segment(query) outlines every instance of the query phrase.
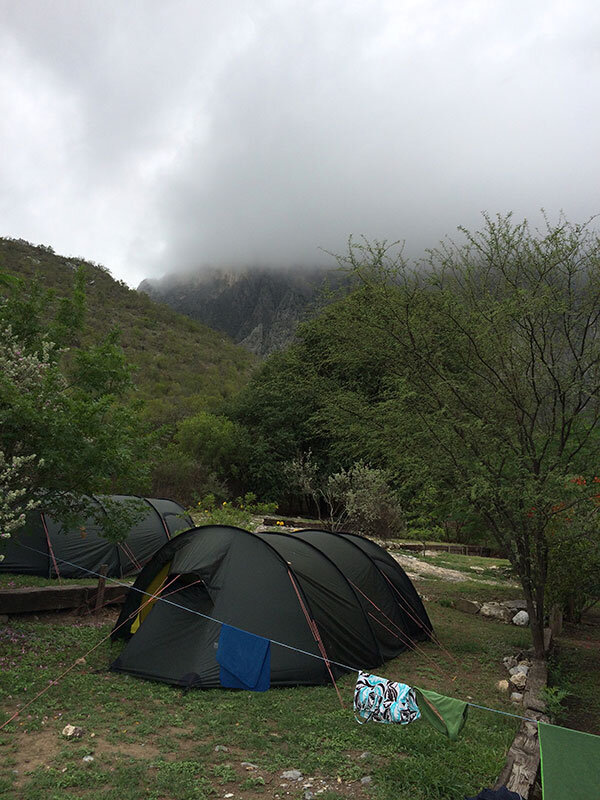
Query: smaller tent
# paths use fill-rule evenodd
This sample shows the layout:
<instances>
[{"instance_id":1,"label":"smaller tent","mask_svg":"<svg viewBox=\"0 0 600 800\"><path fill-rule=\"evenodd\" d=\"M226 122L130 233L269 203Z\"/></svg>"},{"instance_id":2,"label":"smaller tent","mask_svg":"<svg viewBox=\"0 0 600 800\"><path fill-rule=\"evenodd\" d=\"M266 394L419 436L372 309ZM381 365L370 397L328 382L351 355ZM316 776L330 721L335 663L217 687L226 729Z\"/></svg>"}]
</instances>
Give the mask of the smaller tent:
<instances>
[{"instance_id":1,"label":"smaller tent","mask_svg":"<svg viewBox=\"0 0 600 800\"><path fill-rule=\"evenodd\" d=\"M29 514L25 527L12 534L5 551L5 558L0 564L0 573L32 574L47 577L81 578L90 576L88 571L97 572L104 563L108 566L107 576L120 577L139 570L165 542L169 541L174 535L193 526L193 522L178 503L167 499L147 498L119 495L111 495L108 499L113 502L141 501L147 511L130 530L125 541L116 545L102 536L98 523L93 519L89 519L76 529L65 530L62 524L42 511L36 511ZM95 495L92 500L102 510L104 497Z\"/></svg>"},{"instance_id":2,"label":"smaller tent","mask_svg":"<svg viewBox=\"0 0 600 800\"><path fill-rule=\"evenodd\" d=\"M419 596L403 570L383 549L363 537L314 531L301 534L253 533L230 526L206 526L190 529L164 545L144 568L129 591L112 636L129 640L111 669L187 687L222 687L217 652L223 623L271 641L270 685L310 685L329 682L330 676L323 656L331 661L332 674L378 666L431 635L432 627Z\"/></svg>"}]
</instances>

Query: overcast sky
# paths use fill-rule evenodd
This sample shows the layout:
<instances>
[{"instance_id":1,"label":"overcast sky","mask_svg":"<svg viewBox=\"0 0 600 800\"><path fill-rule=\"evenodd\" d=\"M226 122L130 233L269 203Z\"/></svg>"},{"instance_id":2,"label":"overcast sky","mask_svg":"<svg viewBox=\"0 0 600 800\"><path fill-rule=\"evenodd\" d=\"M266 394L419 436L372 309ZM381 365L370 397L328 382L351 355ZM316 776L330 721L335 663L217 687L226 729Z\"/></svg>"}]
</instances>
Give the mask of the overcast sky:
<instances>
[{"instance_id":1,"label":"overcast sky","mask_svg":"<svg viewBox=\"0 0 600 800\"><path fill-rule=\"evenodd\" d=\"M561 209L575 222L600 213L600 4L593 0L246 0L0 0L0 234L54 246L55 251L100 262L133 287L143 278L203 265L316 264L329 261L319 248L343 252L349 234L406 240L409 253L417 255L460 225L479 226L481 211L508 211L536 220L541 206L554 218Z\"/></svg>"}]
</instances>

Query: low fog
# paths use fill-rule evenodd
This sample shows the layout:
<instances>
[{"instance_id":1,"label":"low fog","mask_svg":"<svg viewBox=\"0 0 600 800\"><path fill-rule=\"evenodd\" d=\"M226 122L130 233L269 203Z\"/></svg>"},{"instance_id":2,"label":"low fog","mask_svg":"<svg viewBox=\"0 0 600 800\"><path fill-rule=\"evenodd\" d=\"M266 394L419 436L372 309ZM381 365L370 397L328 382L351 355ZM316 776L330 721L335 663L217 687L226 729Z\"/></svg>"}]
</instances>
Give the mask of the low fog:
<instances>
[{"instance_id":1,"label":"low fog","mask_svg":"<svg viewBox=\"0 0 600 800\"><path fill-rule=\"evenodd\" d=\"M334 263L324 251L342 252L349 235L406 240L408 255L416 257L458 226L479 227L482 212L513 212L537 222L542 206L552 220L562 209L570 220L582 221L600 211L599 113L596 101L600 88L600 6L591 0L512 2L365 0L350 2L272 0L198 3L191 0L84 3L77 1L2 0L0 10L0 234L50 245L58 252L104 263L115 276L135 287L143 278L204 267L296 266Z\"/></svg>"}]
</instances>

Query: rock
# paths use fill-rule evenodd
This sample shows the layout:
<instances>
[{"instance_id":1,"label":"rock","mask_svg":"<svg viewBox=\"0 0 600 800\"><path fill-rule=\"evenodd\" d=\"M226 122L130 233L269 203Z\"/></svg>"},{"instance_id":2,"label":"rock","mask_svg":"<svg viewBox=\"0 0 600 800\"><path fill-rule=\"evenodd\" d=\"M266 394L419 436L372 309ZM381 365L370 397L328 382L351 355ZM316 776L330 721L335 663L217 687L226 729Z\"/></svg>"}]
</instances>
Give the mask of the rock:
<instances>
[{"instance_id":1,"label":"rock","mask_svg":"<svg viewBox=\"0 0 600 800\"><path fill-rule=\"evenodd\" d=\"M75 726L70 725L66 725L62 731L62 735L66 738L81 738L84 732L83 728Z\"/></svg>"},{"instance_id":2,"label":"rock","mask_svg":"<svg viewBox=\"0 0 600 800\"><path fill-rule=\"evenodd\" d=\"M228 800L230 798L234 797L234 794L232 793L227 793L223 796Z\"/></svg>"},{"instance_id":3,"label":"rock","mask_svg":"<svg viewBox=\"0 0 600 800\"><path fill-rule=\"evenodd\" d=\"M478 614L481 608L481 604L476 601L469 600L465 598L458 598L455 602L455 608L465 613L474 614Z\"/></svg>"},{"instance_id":4,"label":"rock","mask_svg":"<svg viewBox=\"0 0 600 800\"><path fill-rule=\"evenodd\" d=\"M527 612L521 609L512 619L512 624L523 627L527 626L529 623L529 616Z\"/></svg>"},{"instance_id":5,"label":"rock","mask_svg":"<svg viewBox=\"0 0 600 800\"><path fill-rule=\"evenodd\" d=\"M288 780L298 780L296 781L302 780L303 776L302 772L295 769L285 771L281 774L281 778Z\"/></svg>"},{"instance_id":6,"label":"rock","mask_svg":"<svg viewBox=\"0 0 600 800\"><path fill-rule=\"evenodd\" d=\"M304 800L313 800L314 795L312 791L308 790L306 791L305 791L303 796Z\"/></svg>"},{"instance_id":7,"label":"rock","mask_svg":"<svg viewBox=\"0 0 600 800\"><path fill-rule=\"evenodd\" d=\"M512 615L510 611L504 606L498 603L484 603L481 607L480 614L504 622L510 622Z\"/></svg>"},{"instance_id":8,"label":"rock","mask_svg":"<svg viewBox=\"0 0 600 800\"><path fill-rule=\"evenodd\" d=\"M513 667L509 670L510 675L513 676L520 673L527 675L529 671L529 665L518 664L517 666Z\"/></svg>"},{"instance_id":9,"label":"rock","mask_svg":"<svg viewBox=\"0 0 600 800\"><path fill-rule=\"evenodd\" d=\"M471 571L473 571L479 573L483 573L485 570L485 568L480 566L472 566L470 567Z\"/></svg>"},{"instance_id":10,"label":"rock","mask_svg":"<svg viewBox=\"0 0 600 800\"><path fill-rule=\"evenodd\" d=\"M258 769L258 766L250 762L249 762L243 761L245 762L241 762L241 766L246 768L246 770L254 770Z\"/></svg>"},{"instance_id":11,"label":"rock","mask_svg":"<svg viewBox=\"0 0 600 800\"><path fill-rule=\"evenodd\" d=\"M371 753L368 751L364 751L359 757L359 759L364 760L371 758Z\"/></svg>"},{"instance_id":12,"label":"rock","mask_svg":"<svg viewBox=\"0 0 600 800\"><path fill-rule=\"evenodd\" d=\"M215 752L228 752L229 750L229 748L223 745L216 745L214 749Z\"/></svg>"},{"instance_id":13,"label":"rock","mask_svg":"<svg viewBox=\"0 0 600 800\"><path fill-rule=\"evenodd\" d=\"M510 671L510 669L516 666L518 662L516 657L512 656L508 656L503 658L503 663L506 669Z\"/></svg>"},{"instance_id":14,"label":"rock","mask_svg":"<svg viewBox=\"0 0 600 800\"><path fill-rule=\"evenodd\" d=\"M527 675L521 672L519 672L513 675L512 675L510 679L510 683L518 689L524 689L526 685L527 681Z\"/></svg>"},{"instance_id":15,"label":"rock","mask_svg":"<svg viewBox=\"0 0 600 800\"><path fill-rule=\"evenodd\" d=\"M360 783L364 785L368 785L368 784L372 783L372 777L370 776L365 776L360 779Z\"/></svg>"},{"instance_id":16,"label":"rock","mask_svg":"<svg viewBox=\"0 0 600 800\"><path fill-rule=\"evenodd\" d=\"M511 701L514 703L522 703L523 699L523 693L517 692L512 692L510 696Z\"/></svg>"},{"instance_id":17,"label":"rock","mask_svg":"<svg viewBox=\"0 0 600 800\"><path fill-rule=\"evenodd\" d=\"M497 689L502 692L508 692L509 686L509 684L507 680L499 680L497 684Z\"/></svg>"},{"instance_id":18,"label":"rock","mask_svg":"<svg viewBox=\"0 0 600 800\"><path fill-rule=\"evenodd\" d=\"M524 599L522 600L505 600L502 604L507 608L516 612L520 610L526 610L527 606Z\"/></svg>"},{"instance_id":19,"label":"rock","mask_svg":"<svg viewBox=\"0 0 600 800\"><path fill-rule=\"evenodd\" d=\"M87 755L83 757L82 761L86 763L90 763L94 761L94 757L90 755Z\"/></svg>"}]
</instances>

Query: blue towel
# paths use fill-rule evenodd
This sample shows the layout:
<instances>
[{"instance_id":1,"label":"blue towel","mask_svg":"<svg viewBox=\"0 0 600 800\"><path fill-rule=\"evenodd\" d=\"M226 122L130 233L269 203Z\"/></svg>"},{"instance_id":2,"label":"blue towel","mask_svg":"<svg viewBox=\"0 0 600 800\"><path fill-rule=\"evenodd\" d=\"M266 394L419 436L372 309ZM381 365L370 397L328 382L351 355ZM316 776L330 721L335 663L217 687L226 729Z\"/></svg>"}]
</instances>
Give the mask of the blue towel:
<instances>
[{"instance_id":1,"label":"blue towel","mask_svg":"<svg viewBox=\"0 0 600 800\"><path fill-rule=\"evenodd\" d=\"M217 661L220 665L220 681L222 686L228 688L238 688L255 691L267 691L270 687L270 640L255 635L233 627L222 624L216 656Z\"/></svg>"}]
</instances>

